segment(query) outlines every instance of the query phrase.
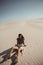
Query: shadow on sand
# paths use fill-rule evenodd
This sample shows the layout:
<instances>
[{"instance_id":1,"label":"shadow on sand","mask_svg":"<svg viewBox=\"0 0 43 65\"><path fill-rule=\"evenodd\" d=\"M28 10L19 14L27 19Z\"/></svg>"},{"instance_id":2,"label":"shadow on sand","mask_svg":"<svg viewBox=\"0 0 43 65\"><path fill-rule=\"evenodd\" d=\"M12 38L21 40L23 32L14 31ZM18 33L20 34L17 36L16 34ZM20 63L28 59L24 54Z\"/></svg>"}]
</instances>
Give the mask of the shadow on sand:
<instances>
[{"instance_id":1,"label":"shadow on sand","mask_svg":"<svg viewBox=\"0 0 43 65\"><path fill-rule=\"evenodd\" d=\"M16 48L13 52L14 54L10 57L9 58L9 53L11 49L12 48L8 49L0 53L0 57L4 58L3 59L0 63L1 64L9 59L11 59L12 62L11 65L14 65L18 63L18 50Z\"/></svg>"}]
</instances>

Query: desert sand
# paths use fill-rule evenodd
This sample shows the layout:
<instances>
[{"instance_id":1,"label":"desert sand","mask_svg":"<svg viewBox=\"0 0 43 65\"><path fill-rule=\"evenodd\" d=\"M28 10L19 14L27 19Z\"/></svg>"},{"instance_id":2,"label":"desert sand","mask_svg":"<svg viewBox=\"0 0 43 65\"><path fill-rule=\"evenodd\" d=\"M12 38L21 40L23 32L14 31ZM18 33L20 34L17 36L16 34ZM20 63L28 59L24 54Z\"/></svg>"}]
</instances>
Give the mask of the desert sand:
<instances>
[{"instance_id":1,"label":"desert sand","mask_svg":"<svg viewBox=\"0 0 43 65\"><path fill-rule=\"evenodd\" d=\"M19 33L22 33L24 35L25 39L25 44L28 45L24 48L23 53L23 55L19 54L18 58L18 62L17 65L43 65L43 18L38 18L40 19L34 19L26 21L20 21L16 22L6 23L0 24L0 60L1 62L2 58L3 53L1 56L1 53L15 45L17 43L16 40ZM11 59L8 60L0 64L1 65L11 65L11 61L12 63Z\"/></svg>"}]
</instances>

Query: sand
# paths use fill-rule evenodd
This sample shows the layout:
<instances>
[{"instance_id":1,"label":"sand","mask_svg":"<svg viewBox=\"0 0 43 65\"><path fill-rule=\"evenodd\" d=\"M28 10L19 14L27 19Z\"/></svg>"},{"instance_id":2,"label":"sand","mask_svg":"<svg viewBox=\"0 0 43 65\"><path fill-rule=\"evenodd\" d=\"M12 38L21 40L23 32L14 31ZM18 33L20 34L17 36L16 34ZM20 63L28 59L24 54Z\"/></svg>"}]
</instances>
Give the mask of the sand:
<instances>
[{"instance_id":1,"label":"sand","mask_svg":"<svg viewBox=\"0 0 43 65\"><path fill-rule=\"evenodd\" d=\"M19 33L22 33L24 35L25 39L25 44L27 45L24 49L22 57L20 53L18 59L19 57L18 61L20 61L16 64L19 65L43 65L43 18L39 18L41 19L34 19L26 21L18 22L14 22L8 23L0 24L0 53L1 53L6 50L10 48L15 44L17 43L16 40ZM6 61L1 64L0 65L11 65L11 59L10 59ZM2 55L0 55L0 61L3 60L1 59Z\"/></svg>"}]
</instances>

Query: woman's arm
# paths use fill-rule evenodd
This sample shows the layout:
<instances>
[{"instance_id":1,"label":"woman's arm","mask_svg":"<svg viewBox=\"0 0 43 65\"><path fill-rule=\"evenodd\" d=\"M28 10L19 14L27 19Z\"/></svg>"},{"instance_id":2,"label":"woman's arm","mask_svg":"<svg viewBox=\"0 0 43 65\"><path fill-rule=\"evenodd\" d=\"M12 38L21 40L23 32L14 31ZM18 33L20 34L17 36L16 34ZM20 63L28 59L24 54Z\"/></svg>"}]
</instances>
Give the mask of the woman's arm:
<instances>
[{"instance_id":1,"label":"woman's arm","mask_svg":"<svg viewBox=\"0 0 43 65\"><path fill-rule=\"evenodd\" d=\"M24 41L25 40L23 36L23 45L26 46L24 42Z\"/></svg>"}]
</instances>

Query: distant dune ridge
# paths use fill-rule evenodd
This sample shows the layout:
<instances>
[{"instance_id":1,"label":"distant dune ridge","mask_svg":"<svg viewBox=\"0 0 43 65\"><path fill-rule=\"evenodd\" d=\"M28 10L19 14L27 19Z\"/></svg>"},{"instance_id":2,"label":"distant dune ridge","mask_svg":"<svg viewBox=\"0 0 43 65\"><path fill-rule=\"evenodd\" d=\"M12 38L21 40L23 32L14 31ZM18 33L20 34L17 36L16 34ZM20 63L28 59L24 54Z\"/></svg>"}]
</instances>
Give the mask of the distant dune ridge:
<instances>
[{"instance_id":1,"label":"distant dune ridge","mask_svg":"<svg viewBox=\"0 0 43 65\"><path fill-rule=\"evenodd\" d=\"M18 61L17 65L43 65L43 18L38 18L40 19L33 19L25 21L21 21L20 23L20 21L11 23L8 23L0 24L0 53L1 53L6 50L10 48L17 43L16 39L17 39L18 34L21 33L23 34L25 38L25 42L27 46L27 47L24 48L23 55L21 55L23 56L19 55L19 61L18 59L19 63ZM10 65L11 64L11 60L8 60L3 63L1 64L0 65L5 65L3 64ZM0 59L1 61L1 57L0 55Z\"/></svg>"}]
</instances>

